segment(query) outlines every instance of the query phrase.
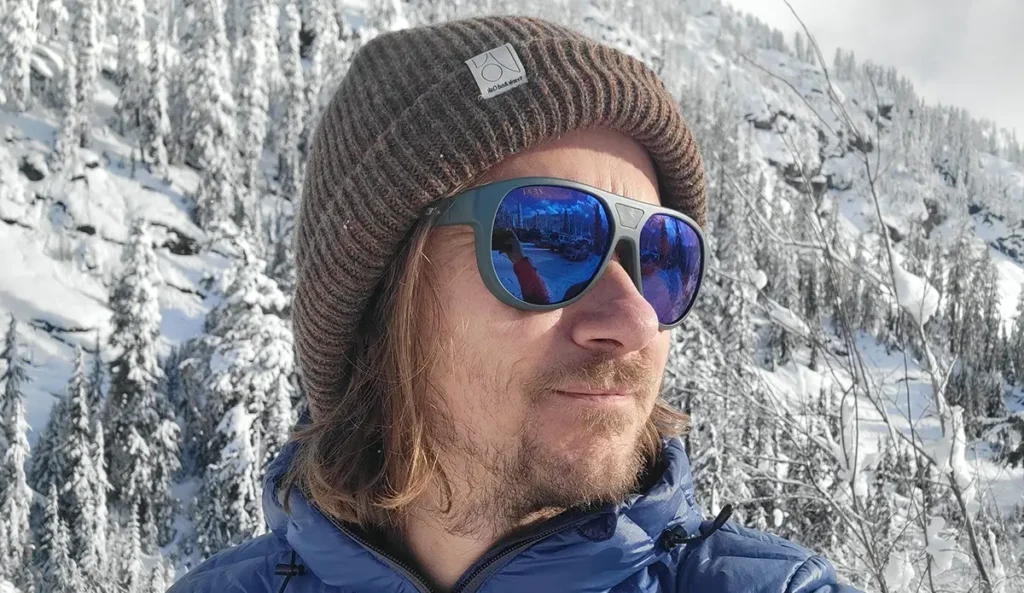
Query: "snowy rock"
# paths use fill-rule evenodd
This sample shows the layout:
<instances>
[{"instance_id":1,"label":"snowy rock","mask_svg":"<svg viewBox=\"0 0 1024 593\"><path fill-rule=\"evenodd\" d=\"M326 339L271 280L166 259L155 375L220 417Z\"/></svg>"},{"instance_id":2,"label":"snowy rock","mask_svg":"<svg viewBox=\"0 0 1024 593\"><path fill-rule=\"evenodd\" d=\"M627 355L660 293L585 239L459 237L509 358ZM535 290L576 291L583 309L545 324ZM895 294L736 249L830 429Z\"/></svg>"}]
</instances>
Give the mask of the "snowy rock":
<instances>
[{"instance_id":1,"label":"snowy rock","mask_svg":"<svg viewBox=\"0 0 1024 593\"><path fill-rule=\"evenodd\" d=\"M38 153L31 153L22 158L19 169L25 177L34 182L39 181L46 177L49 173L49 169L42 155Z\"/></svg>"}]
</instances>

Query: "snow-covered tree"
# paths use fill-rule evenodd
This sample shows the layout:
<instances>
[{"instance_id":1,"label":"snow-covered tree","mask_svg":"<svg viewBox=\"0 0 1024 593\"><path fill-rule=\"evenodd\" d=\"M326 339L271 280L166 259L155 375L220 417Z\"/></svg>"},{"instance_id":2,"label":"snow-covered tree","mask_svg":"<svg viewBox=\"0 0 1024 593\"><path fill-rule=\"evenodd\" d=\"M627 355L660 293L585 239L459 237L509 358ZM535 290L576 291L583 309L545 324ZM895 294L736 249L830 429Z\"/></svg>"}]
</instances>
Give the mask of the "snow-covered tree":
<instances>
[{"instance_id":1,"label":"snow-covered tree","mask_svg":"<svg viewBox=\"0 0 1024 593\"><path fill-rule=\"evenodd\" d=\"M160 281L150 237L143 221L137 221L133 226L130 239L122 254L122 271L112 289L110 300L113 330L110 337L110 346L115 353L110 372L110 386L105 415L107 464L113 499L124 509L137 508L142 522L151 510L162 543L169 537L174 506L169 489L172 476L180 466L178 428L166 396L159 390L162 374L157 352L157 343L160 333L160 312L157 297L157 285ZM144 541L145 550L149 550L156 542Z\"/></svg>"},{"instance_id":2,"label":"snow-covered tree","mask_svg":"<svg viewBox=\"0 0 1024 593\"><path fill-rule=\"evenodd\" d=\"M27 377L18 353L17 342L17 324L12 317L0 357L5 369L0 379L3 383L3 390L0 394L0 578L5 578L24 588L30 583L25 569L29 564L31 549L29 522L32 493L28 486L25 471L25 463L29 454L28 427L25 416L25 407L22 389Z\"/></svg>"},{"instance_id":3,"label":"snow-covered tree","mask_svg":"<svg viewBox=\"0 0 1024 593\"><path fill-rule=\"evenodd\" d=\"M1007 349L1011 358L1010 362L1012 369L1012 376L1017 385L1024 385L1024 290L1022 290L1017 303L1016 312L1016 317L1013 324L1009 339L1009 344Z\"/></svg>"},{"instance_id":4,"label":"snow-covered tree","mask_svg":"<svg viewBox=\"0 0 1024 593\"><path fill-rule=\"evenodd\" d=\"M294 265L294 214L297 204L292 204L290 208L284 205L273 219L273 227L268 233L271 245L268 256L269 260L267 273L278 285L289 300L293 294L296 280L296 271ZM290 304L282 313L286 320L290 318L291 310Z\"/></svg>"},{"instance_id":5,"label":"snow-covered tree","mask_svg":"<svg viewBox=\"0 0 1024 593\"><path fill-rule=\"evenodd\" d=\"M268 83L269 65L266 54L267 39L276 37L270 27L270 3L266 0L248 0L246 36L243 43L239 77L243 84L238 85L238 100L240 125L239 144L242 183L245 189L238 193L233 213L236 224L242 225L246 217L254 217L256 199L263 184L261 161L268 130L268 115L270 104ZM250 219L249 224L256 222Z\"/></svg>"},{"instance_id":6,"label":"snow-covered tree","mask_svg":"<svg viewBox=\"0 0 1024 593\"><path fill-rule=\"evenodd\" d=\"M62 514L71 532L70 554L84 575L99 576L106 554L106 523L105 512L106 500L105 489L107 482L97 464L96 438L93 433L96 426L90 418L89 399L89 389L86 364L81 350L76 347L74 369L67 387L67 424L61 449L65 465L60 487L60 497Z\"/></svg>"},{"instance_id":7,"label":"snow-covered tree","mask_svg":"<svg viewBox=\"0 0 1024 593\"><path fill-rule=\"evenodd\" d=\"M61 121L56 134L54 150L50 158L50 166L55 170L61 170L72 165L80 139L78 135L80 127L78 122L86 117L83 111L84 107L78 102L76 57L74 51L69 49L66 55L66 65L61 85Z\"/></svg>"},{"instance_id":8,"label":"snow-covered tree","mask_svg":"<svg viewBox=\"0 0 1024 593\"><path fill-rule=\"evenodd\" d=\"M235 267L223 302L209 317L209 342L212 348L211 375L208 379L203 416L214 425L207 429L209 446L205 456L204 492L198 496L197 544L204 555L245 538L262 528L258 488L266 464L283 446L295 421L291 402L294 395L292 380L294 372L292 335L281 314L288 302L275 283L264 275L265 264L245 248L245 258Z\"/></svg>"},{"instance_id":9,"label":"snow-covered tree","mask_svg":"<svg viewBox=\"0 0 1024 593\"><path fill-rule=\"evenodd\" d=\"M71 44L75 57L75 84L76 102L82 115L75 123L77 128L75 135L81 148L88 147L91 141L91 123L88 114L93 103L96 90L99 67L100 47L98 36L98 23L100 16L97 0L75 0L71 21L72 27Z\"/></svg>"},{"instance_id":10,"label":"snow-covered tree","mask_svg":"<svg viewBox=\"0 0 1024 593\"><path fill-rule=\"evenodd\" d=\"M195 4L196 14L190 33L190 42L183 57L188 66L183 99L185 112L183 131L187 162L203 171L200 184L193 198L195 202L195 219L204 229L229 219L235 203L235 167L236 139L235 116L236 106L231 94L231 83L228 56L228 43L225 37L222 4L217 0Z\"/></svg>"},{"instance_id":11,"label":"snow-covered tree","mask_svg":"<svg viewBox=\"0 0 1024 593\"><path fill-rule=\"evenodd\" d=\"M55 485L60 483L61 476L65 475L65 463L61 446L65 439L65 432L67 424L67 405L65 397L61 397L51 405L46 425L32 450L33 461L28 476L28 482L31 488L37 492L46 492L50 485Z\"/></svg>"},{"instance_id":12,"label":"snow-covered tree","mask_svg":"<svg viewBox=\"0 0 1024 593\"><path fill-rule=\"evenodd\" d=\"M205 558L225 548L233 546L261 533L264 528L260 489L259 431L254 426L258 421L255 415L246 412L244 404L240 402L226 413L217 428L218 440L227 443L221 448L216 462L206 469L195 512L196 545L201 556Z\"/></svg>"},{"instance_id":13,"label":"snow-covered tree","mask_svg":"<svg viewBox=\"0 0 1024 593\"><path fill-rule=\"evenodd\" d=\"M147 593L166 593L167 589L174 581L174 571L170 563L161 558L152 564L152 566L149 572L147 586L148 586Z\"/></svg>"},{"instance_id":14,"label":"snow-covered tree","mask_svg":"<svg viewBox=\"0 0 1024 593\"><path fill-rule=\"evenodd\" d=\"M36 42L36 31L38 22L35 4L32 0L8 0L0 20L0 79L4 85L0 91L5 95L9 105L19 111L24 111L29 105L30 93L31 53Z\"/></svg>"},{"instance_id":15,"label":"snow-covered tree","mask_svg":"<svg viewBox=\"0 0 1024 593\"><path fill-rule=\"evenodd\" d=\"M17 321L12 315L5 335L3 349L0 353L0 361L5 366L0 380L3 384L3 390L0 394L0 437L0 457L5 452L9 444L17 441L20 427L14 424L19 408L24 406L23 386L29 380L24 365L19 353L17 329Z\"/></svg>"},{"instance_id":16,"label":"snow-covered tree","mask_svg":"<svg viewBox=\"0 0 1024 593\"><path fill-rule=\"evenodd\" d=\"M279 101L285 106L280 126L281 134L279 141L279 162L278 173L281 195L288 200L298 201L301 185L303 159L300 151L305 115L305 88L302 63L300 52L300 40L301 22L299 12L293 1L284 6L284 19L281 56L285 82L283 95Z\"/></svg>"},{"instance_id":17,"label":"snow-covered tree","mask_svg":"<svg viewBox=\"0 0 1024 593\"><path fill-rule=\"evenodd\" d=\"M248 252L245 257L232 271L232 278L221 306L211 313L209 321L214 363L207 387L204 415L210 423L219 423L228 411L241 402L247 413L255 415L256 421L250 426L259 433L260 451L260 466L283 445L294 422L290 402L293 395L292 379L294 371L292 334L281 315L289 303L275 282L264 275L265 263ZM212 435L210 451L216 455L224 441Z\"/></svg>"},{"instance_id":18,"label":"snow-covered tree","mask_svg":"<svg viewBox=\"0 0 1024 593\"><path fill-rule=\"evenodd\" d=\"M114 555L111 562L113 579L119 591L130 593L148 593L147 585L148 575L142 559L143 554L138 509L129 509L126 522L120 529L114 545Z\"/></svg>"},{"instance_id":19,"label":"snow-covered tree","mask_svg":"<svg viewBox=\"0 0 1024 593\"><path fill-rule=\"evenodd\" d=\"M143 0L124 0L121 4L121 9L119 17L120 27L118 38L117 69L117 82L122 88L114 111L118 114L122 135L125 129L134 129L143 125L142 115L152 88L147 61L146 43L145 8Z\"/></svg>"},{"instance_id":20,"label":"snow-covered tree","mask_svg":"<svg viewBox=\"0 0 1024 593\"><path fill-rule=\"evenodd\" d=\"M50 484L42 510L42 524L37 537L34 565L40 591L50 593L79 593L86 591L85 580L70 554L70 538L67 526L60 515L56 487Z\"/></svg>"},{"instance_id":21,"label":"snow-covered tree","mask_svg":"<svg viewBox=\"0 0 1024 593\"><path fill-rule=\"evenodd\" d=\"M38 0L38 40L42 42L52 41L58 38L62 29L69 21L71 15L67 7L65 0Z\"/></svg>"},{"instance_id":22,"label":"snow-covered tree","mask_svg":"<svg viewBox=\"0 0 1024 593\"><path fill-rule=\"evenodd\" d=\"M305 82L305 122L300 144L306 151L320 117L320 97L330 65L338 56L338 43L339 35L338 26L332 4L329 0L305 0L303 7L303 22L313 37L309 50L309 70Z\"/></svg>"},{"instance_id":23,"label":"snow-covered tree","mask_svg":"<svg viewBox=\"0 0 1024 593\"><path fill-rule=\"evenodd\" d=\"M149 87L143 104L141 142L145 156L158 172L165 173L169 162L166 142L171 136L171 128L169 112L166 55L167 32L165 22L161 20L157 28L157 33L150 45L151 51L148 74Z\"/></svg>"},{"instance_id":24,"label":"snow-covered tree","mask_svg":"<svg viewBox=\"0 0 1024 593\"><path fill-rule=\"evenodd\" d=\"M94 522L98 533L108 533L108 498L111 487L107 471L105 444L105 430L103 425L104 403L104 391L105 371L98 338L96 344L96 352L92 359L93 363L88 377L87 406L91 427L90 434L92 441L91 450L96 470L93 496L95 501L95 515ZM106 550L102 549L99 555L102 563L106 558Z\"/></svg>"}]
</instances>

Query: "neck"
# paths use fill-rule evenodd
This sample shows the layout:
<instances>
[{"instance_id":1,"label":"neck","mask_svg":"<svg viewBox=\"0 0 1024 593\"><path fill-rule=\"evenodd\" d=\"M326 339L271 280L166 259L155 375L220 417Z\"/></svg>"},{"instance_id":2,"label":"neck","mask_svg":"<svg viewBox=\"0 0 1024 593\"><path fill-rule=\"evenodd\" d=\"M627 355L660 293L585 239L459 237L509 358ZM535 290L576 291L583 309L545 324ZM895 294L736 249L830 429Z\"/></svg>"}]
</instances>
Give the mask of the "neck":
<instances>
[{"instance_id":1,"label":"neck","mask_svg":"<svg viewBox=\"0 0 1024 593\"><path fill-rule=\"evenodd\" d=\"M515 518L504 515L480 497L478 488L475 497L457 487L453 493L451 509L446 513L440 512L437 498L433 497L419 505L406 516L399 536L402 545L414 559L421 570L438 590L449 592L464 573L499 542L510 535L536 525L561 513L563 509L547 509Z\"/></svg>"}]
</instances>

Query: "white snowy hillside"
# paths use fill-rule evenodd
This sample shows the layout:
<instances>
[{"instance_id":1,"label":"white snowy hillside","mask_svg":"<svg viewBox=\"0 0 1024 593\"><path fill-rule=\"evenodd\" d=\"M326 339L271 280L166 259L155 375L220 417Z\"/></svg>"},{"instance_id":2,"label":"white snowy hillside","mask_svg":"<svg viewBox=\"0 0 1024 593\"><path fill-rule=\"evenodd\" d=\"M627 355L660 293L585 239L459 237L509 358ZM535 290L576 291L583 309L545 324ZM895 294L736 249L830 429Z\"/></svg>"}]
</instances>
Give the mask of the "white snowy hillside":
<instances>
[{"instance_id":1,"label":"white snowy hillside","mask_svg":"<svg viewBox=\"0 0 1024 593\"><path fill-rule=\"evenodd\" d=\"M382 31L497 11L541 16L561 22L643 59L662 76L698 137L708 167L710 271L696 311L676 335L664 395L694 418L689 446L699 500L709 516L732 503L734 520L796 540L833 560L843 579L868 592L1024 591L1024 149L1015 137L954 107L925 104L895 69L859 62L849 53L820 57L804 35L791 39L712 0L451 2L424 0L154 0L0 0L0 321L0 590L162 592L173 580L211 554L264 532L259 481L293 425L302 399L296 385L290 326L292 213L301 187L306 142L320 112L360 44Z\"/></svg>"}]
</instances>

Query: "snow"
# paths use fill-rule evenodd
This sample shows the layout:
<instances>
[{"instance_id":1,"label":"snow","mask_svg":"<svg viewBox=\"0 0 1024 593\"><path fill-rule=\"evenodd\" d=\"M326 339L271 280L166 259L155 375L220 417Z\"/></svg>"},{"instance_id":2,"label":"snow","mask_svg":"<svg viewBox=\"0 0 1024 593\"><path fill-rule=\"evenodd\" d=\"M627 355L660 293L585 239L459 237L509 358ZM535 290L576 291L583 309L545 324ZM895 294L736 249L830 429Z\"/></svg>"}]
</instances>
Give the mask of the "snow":
<instances>
[{"instance_id":1,"label":"snow","mask_svg":"<svg viewBox=\"0 0 1024 593\"><path fill-rule=\"evenodd\" d=\"M912 587L916 574L910 559L906 553L893 553L889 558L885 571L885 577L891 591L895 593L900 591L909 592L913 590Z\"/></svg>"},{"instance_id":2,"label":"snow","mask_svg":"<svg viewBox=\"0 0 1024 593\"><path fill-rule=\"evenodd\" d=\"M893 261L893 272L898 302L919 324L926 324L930 318L934 316L939 306L939 292L925 280L904 270L898 262Z\"/></svg>"},{"instance_id":3,"label":"snow","mask_svg":"<svg viewBox=\"0 0 1024 593\"><path fill-rule=\"evenodd\" d=\"M20 590L8 581L4 579L0 578L0 593L20 593Z\"/></svg>"},{"instance_id":4,"label":"snow","mask_svg":"<svg viewBox=\"0 0 1024 593\"><path fill-rule=\"evenodd\" d=\"M806 323L790 309L777 303L765 296L764 300L768 308L768 315L775 321L791 332L800 336L810 336L810 330Z\"/></svg>"},{"instance_id":5,"label":"snow","mask_svg":"<svg viewBox=\"0 0 1024 593\"><path fill-rule=\"evenodd\" d=\"M954 557L957 553L957 547L950 533L945 531L945 519L940 516L933 516L926 527L926 531L928 543L925 550L932 558L938 571L943 572L949 570L952 566Z\"/></svg>"},{"instance_id":6,"label":"snow","mask_svg":"<svg viewBox=\"0 0 1024 593\"><path fill-rule=\"evenodd\" d=\"M118 91L108 80L101 80L92 120L97 134L91 150L85 152L78 181L48 171L43 160L53 140L55 115L42 107L20 114L0 109L0 232L0 253L4 254L0 283L0 314L17 316L32 381L26 386L28 420L34 442L71 371L72 346L90 348L109 333L107 294L132 217L140 216L151 223L162 284L159 288L162 349L199 334L216 297L207 296L203 278L231 264L220 256L208 253L175 255L164 245L177 234L201 246L207 237L187 216L185 194L195 190L199 179L195 171L172 166L166 181L140 167L132 172L131 147L107 126ZM858 240L877 248L877 220L859 152L841 149L839 140L827 132L819 145L819 128L838 128L820 69L781 52L753 47L748 39L737 40L749 61L727 51L720 7L685 5L684 32L671 42L686 70L678 78L716 84L726 77L748 119L771 124L772 130L741 130L755 158L765 162L766 198L782 213L805 211L807 202L791 201L780 167L824 161L810 173L814 181L831 184L822 200L840 215L838 223L851 253ZM965 489L972 509L984 499L1005 510L1024 503L1024 470L995 464L985 446L968 442L961 427L943 438L931 396L931 386L918 363L861 335L853 345L865 360L865 379L875 386L896 430L913 433ZM987 210L971 218L978 244L987 244L998 273L999 311L1008 330L1024 283L1024 168L988 154L979 155L980 174L992 183L984 195ZM838 400L842 439L851 453L847 464L841 442L833 453L847 483L855 476L851 495L865 496L881 437L888 434L880 411L864 400ZM904 234L919 228L929 213L924 199L941 195L934 173L898 164L885 171L879 190L883 222ZM836 369L810 370L806 351L799 351L792 362L757 372L776 404L799 412L830 388L841 394L854 380ZM939 305L936 289L901 266L897 269L897 302L923 324L935 315ZM607 27L601 12L589 3L585 17L614 43L645 60L659 52L644 37L620 26ZM913 566L922 550L894 551L884 571L893 591L914 591L920 579ZM929 553L940 566L950 567L962 552L940 516L928 519ZM556 293L586 278L577 275L584 266L525 244L526 256L566 270L550 288ZM873 135L877 128L857 101L864 94L851 83L837 80L835 92L850 110L856 127ZM766 319L801 337L811 334L808 324L790 309L764 298ZM173 494L186 505L176 521L180 539L193 533L186 514L202 483L194 478L173 487ZM39 45L33 56L33 67L44 76L59 76L63 69L62 50ZM253 417L235 408L219 426L226 434L245 435ZM18 169L23 159L47 174L43 180L31 183ZM233 444L239 471L252 459L243 438ZM793 82L796 93L758 71L751 61ZM767 285L767 276L759 268L743 274L759 291ZM884 167L896 154L891 144L874 150ZM511 263L498 258L498 275L512 283ZM768 521L777 527L788 522L782 510L774 509ZM1005 246L1021 246L1021 257L1011 257ZM881 88L882 101L891 100L892 90ZM959 409L953 408L954 426L960 426ZM936 238L949 231L939 227ZM410 23L400 15L400 27Z\"/></svg>"},{"instance_id":7,"label":"snow","mask_svg":"<svg viewBox=\"0 0 1024 593\"><path fill-rule=\"evenodd\" d=\"M30 58L30 63L32 70L45 79L54 79L54 74L50 66L45 59L37 55L32 55Z\"/></svg>"},{"instance_id":8,"label":"snow","mask_svg":"<svg viewBox=\"0 0 1024 593\"><path fill-rule=\"evenodd\" d=\"M0 144L0 253L4 254L0 285L0 318L12 314L21 322L19 333L30 361L30 381L26 387L30 442L34 443L46 422L50 407L70 376L72 349L76 344L92 352L98 338L103 346L109 330L108 292L132 218L138 215L152 223L156 245L162 245L169 238L169 229L200 244L206 239L185 213L183 193L194 183L195 173L173 169L170 185L138 168L133 177L127 157L131 150L113 135L94 143L94 151L85 151L87 161L106 163L105 167L83 168L84 178L76 182L47 170L43 142L52 142L53 126L34 111L16 115L0 108L0 125L14 141ZM158 250L158 265L165 282L159 288L163 350L199 333L210 305L205 301L199 284L204 275L225 266L223 258L212 254L176 255L163 248ZM23 158L48 173L41 181L30 182L17 168Z\"/></svg>"},{"instance_id":9,"label":"snow","mask_svg":"<svg viewBox=\"0 0 1024 593\"><path fill-rule=\"evenodd\" d=\"M244 406L240 403L226 412L224 417L216 428L218 432L225 435L229 440L222 453L222 460L229 461L233 465L235 473L242 474L248 471L257 462L256 453L249 442L250 428L256 416L245 411Z\"/></svg>"}]
</instances>

